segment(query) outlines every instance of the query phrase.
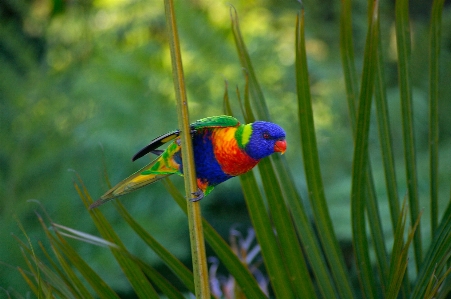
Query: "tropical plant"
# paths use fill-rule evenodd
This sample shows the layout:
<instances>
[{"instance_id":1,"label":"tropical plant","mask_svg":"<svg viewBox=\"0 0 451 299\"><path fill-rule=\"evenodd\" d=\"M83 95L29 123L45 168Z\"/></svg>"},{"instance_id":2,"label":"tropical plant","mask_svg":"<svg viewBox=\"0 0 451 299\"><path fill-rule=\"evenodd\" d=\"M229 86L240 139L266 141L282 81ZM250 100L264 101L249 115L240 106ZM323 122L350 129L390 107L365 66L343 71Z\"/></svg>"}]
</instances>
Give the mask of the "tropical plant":
<instances>
[{"instance_id":1,"label":"tropical plant","mask_svg":"<svg viewBox=\"0 0 451 299\"><path fill-rule=\"evenodd\" d=\"M397 0L395 6L397 58L407 193L400 198L393 149L392 127L387 101L387 85L384 74L384 46L381 40L379 1L369 1L366 41L364 49L362 75L358 75L355 65L352 24L351 0L342 0L341 5L340 34L340 49L354 144L350 201L354 263L348 265L336 234L323 184L313 113L304 29L306 25L303 12L299 14L295 24L295 67L301 148L310 208L301 198L285 157L274 156L261 162L256 170L240 177L247 207L252 223L265 271L261 275L247 257L249 246L242 238L240 246L229 245L200 214L186 199L168 179L164 181L165 187L183 211L190 214L191 230L199 234L191 238L194 243L204 236L206 242L213 250L217 258L211 267L210 280L207 276L204 249L193 245L194 267L193 272L152 237L130 214L119 201L113 202L118 212L140 239L165 262L184 287L179 288L139 257L129 251L100 209L89 211L101 237L96 237L54 222L50 217L38 217L50 243L49 247L38 244L45 257L39 258L30 242L18 241L28 266L28 270L18 269L36 297L93 298L114 298L120 296L84 260L81 254L74 250L68 238L79 239L109 249L138 297L157 298L162 294L170 298L183 298L186 292L194 293L203 298L209 297L208 282L214 286L214 297L267 298L262 276L266 275L270 285L270 296L278 298L445 298L451 291L451 283L443 283L448 279L451 247L451 202L441 216L438 210L438 87L440 83L439 68L441 37L441 18L444 0L434 0L430 21L429 111L430 185L430 242L426 242L418 191L419 186L412 104L411 66L411 40L407 0ZM248 51L240 31L237 12L231 7L232 32L246 80L243 94L236 90L243 116L247 123L257 119L270 120L269 111ZM377 174L372 171L373 160L369 153L371 117L375 117L379 136L383 174ZM179 127L187 126L188 116L183 110L183 74L180 64L174 64L174 75L179 102ZM234 282L233 291L222 292L217 287L216 266L224 265ZM374 185L376 179L385 180L390 222L381 217L381 202ZM178 41L171 1L166 1L174 61L182 62L177 55ZM94 201L78 175L74 186L86 208ZM224 97L225 113L232 114L227 85ZM192 192L192 176L185 181L188 195ZM392 245L388 241L383 226L393 234ZM406 228L408 217L412 225ZM413 262L408 261L413 254Z\"/></svg>"}]
</instances>

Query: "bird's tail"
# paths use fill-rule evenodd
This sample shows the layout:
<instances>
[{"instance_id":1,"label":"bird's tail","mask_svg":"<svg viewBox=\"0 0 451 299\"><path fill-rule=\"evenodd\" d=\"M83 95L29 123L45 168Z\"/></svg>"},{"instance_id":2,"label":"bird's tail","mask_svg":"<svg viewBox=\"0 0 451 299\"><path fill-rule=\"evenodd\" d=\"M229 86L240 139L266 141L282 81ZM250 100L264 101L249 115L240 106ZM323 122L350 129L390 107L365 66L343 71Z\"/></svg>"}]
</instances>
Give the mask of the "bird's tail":
<instances>
[{"instance_id":1,"label":"bird's tail","mask_svg":"<svg viewBox=\"0 0 451 299\"><path fill-rule=\"evenodd\" d=\"M127 178L120 182L115 186L109 190L96 201L90 205L89 209L95 208L117 197L124 195L161 179L172 174L176 173L180 174L179 165L172 159L168 159L162 155L149 164Z\"/></svg>"}]
</instances>

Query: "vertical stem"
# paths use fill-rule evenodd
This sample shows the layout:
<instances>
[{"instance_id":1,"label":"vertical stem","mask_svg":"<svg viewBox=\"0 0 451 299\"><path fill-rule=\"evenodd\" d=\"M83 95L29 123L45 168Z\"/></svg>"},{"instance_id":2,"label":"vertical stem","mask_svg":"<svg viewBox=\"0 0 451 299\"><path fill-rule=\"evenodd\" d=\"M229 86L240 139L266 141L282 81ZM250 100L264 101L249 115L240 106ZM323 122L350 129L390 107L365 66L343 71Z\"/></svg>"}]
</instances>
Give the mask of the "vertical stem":
<instances>
[{"instance_id":1,"label":"vertical stem","mask_svg":"<svg viewBox=\"0 0 451 299\"><path fill-rule=\"evenodd\" d=\"M172 70L177 103L177 110L179 127L181 130L181 140L183 167L186 195L188 199L192 198L194 193L197 189L194 159L190 130L188 110L188 103L186 94L179 40L176 24L173 1L171 0L165 0L165 10L168 27L168 33L172 64ZM187 205L189 227L194 279L196 298L209 298L210 296L208 273L207 267L204 238L202 228L200 204L196 202L189 201Z\"/></svg>"}]
</instances>

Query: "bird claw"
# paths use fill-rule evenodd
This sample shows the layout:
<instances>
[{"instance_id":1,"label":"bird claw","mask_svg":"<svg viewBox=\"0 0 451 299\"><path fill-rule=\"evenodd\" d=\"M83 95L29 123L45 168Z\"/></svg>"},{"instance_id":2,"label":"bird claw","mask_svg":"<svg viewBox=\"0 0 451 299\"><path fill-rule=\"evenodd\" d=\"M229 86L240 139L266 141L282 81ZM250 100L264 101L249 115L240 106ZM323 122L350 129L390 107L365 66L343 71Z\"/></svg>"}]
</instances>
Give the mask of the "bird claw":
<instances>
[{"instance_id":1,"label":"bird claw","mask_svg":"<svg viewBox=\"0 0 451 299\"><path fill-rule=\"evenodd\" d=\"M194 195L195 197L190 199L191 202L195 202L201 200L204 196L204 192L199 188L198 187L197 191L192 193L193 197Z\"/></svg>"}]
</instances>

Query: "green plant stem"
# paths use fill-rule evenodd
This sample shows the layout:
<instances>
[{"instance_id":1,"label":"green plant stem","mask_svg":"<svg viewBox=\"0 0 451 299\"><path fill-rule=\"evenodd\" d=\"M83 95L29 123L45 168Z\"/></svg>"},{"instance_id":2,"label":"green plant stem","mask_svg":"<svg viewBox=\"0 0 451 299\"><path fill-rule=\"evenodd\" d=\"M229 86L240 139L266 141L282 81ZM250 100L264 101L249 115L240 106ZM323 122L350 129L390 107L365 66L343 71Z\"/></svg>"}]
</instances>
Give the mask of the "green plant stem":
<instances>
[{"instance_id":1,"label":"green plant stem","mask_svg":"<svg viewBox=\"0 0 451 299\"><path fill-rule=\"evenodd\" d=\"M165 0L165 11L168 27L168 33L172 64L172 70L176 94L178 121L181 132L180 138L182 151L183 168L186 196L189 200L193 197L193 193L197 191L195 168L189 122L188 104L185 87L182 62L179 39L176 24L173 2L172 0ZM195 202L190 201L187 205L192 257L194 281L196 293L196 298L209 298L210 296L208 273L205 249L205 244L203 235L200 205L199 201Z\"/></svg>"}]
</instances>

